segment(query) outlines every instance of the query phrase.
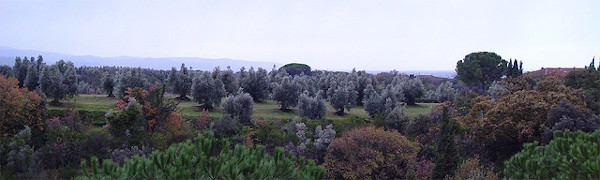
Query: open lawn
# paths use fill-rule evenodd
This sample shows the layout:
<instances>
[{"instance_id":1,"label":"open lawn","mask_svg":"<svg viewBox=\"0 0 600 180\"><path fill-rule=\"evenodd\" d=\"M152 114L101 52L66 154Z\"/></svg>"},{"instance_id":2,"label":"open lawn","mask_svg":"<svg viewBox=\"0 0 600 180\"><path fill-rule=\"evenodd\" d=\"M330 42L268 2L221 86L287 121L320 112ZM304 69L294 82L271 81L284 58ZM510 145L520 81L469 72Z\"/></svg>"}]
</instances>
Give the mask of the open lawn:
<instances>
[{"instance_id":1,"label":"open lawn","mask_svg":"<svg viewBox=\"0 0 600 180\"><path fill-rule=\"evenodd\" d=\"M71 99L60 101L64 104L62 107L52 106L48 106L48 110L61 110L74 107L76 110L97 111L107 112L115 107L117 99L115 98L109 98L104 95L93 95L83 94ZM267 100L263 102L254 104L254 112L253 116L262 118L263 119L291 119L297 116L297 109L292 107L290 112L283 112L279 110L279 106L275 101ZM190 101L180 101L178 107L179 108L178 113L185 118L190 119L196 117L200 114L201 110L196 102ZM339 116L334 114L335 110L328 104L328 113L325 119L332 120L339 120L351 115L362 117L368 117L368 114L365 112L363 107L354 107L344 116ZM405 114L410 117L415 117L420 114L427 114L433 106L437 105L437 103L419 103L418 106L406 106ZM209 112L212 117L221 117L222 115L220 106ZM172 98L175 96L168 96Z\"/></svg>"}]
</instances>

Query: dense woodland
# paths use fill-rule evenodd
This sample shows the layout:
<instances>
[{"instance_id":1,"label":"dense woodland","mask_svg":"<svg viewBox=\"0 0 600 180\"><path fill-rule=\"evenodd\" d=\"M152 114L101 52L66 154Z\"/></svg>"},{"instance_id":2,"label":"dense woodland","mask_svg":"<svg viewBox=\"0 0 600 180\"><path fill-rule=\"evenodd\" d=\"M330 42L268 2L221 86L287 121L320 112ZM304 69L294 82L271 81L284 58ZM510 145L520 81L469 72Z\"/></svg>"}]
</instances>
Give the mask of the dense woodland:
<instances>
[{"instance_id":1,"label":"dense woodland","mask_svg":"<svg viewBox=\"0 0 600 180\"><path fill-rule=\"evenodd\" d=\"M304 64L290 64L269 70L251 67L237 70L216 67L213 71L194 70L183 65L170 71L127 67L75 67L72 62L60 60L53 64L45 64L43 57L16 57L14 66L0 66L0 179L65 178L88 179L324 179L498 179L502 178L527 179L600 179L600 80L600 67L596 68L594 60L584 68L570 72L565 76L532 77L523 72L521 60L505 60L493 52L475 52L458 61L454 80L399 73L395 71L371 74L364 71L338 72L315 70ZM107 111L81 109L73 99L84 94L103 94L102 98L117 102ZM256 112L258 107L273 102L278 104L271 112L283 113L291 118L267 118ZM179 104L189 102L196 103L192 116L183 116ZM405 111L433 103L430 109L416 116L408 116ZM357 108L365 112L363 116L348 113Z\"/></svg>"}]
</instances>

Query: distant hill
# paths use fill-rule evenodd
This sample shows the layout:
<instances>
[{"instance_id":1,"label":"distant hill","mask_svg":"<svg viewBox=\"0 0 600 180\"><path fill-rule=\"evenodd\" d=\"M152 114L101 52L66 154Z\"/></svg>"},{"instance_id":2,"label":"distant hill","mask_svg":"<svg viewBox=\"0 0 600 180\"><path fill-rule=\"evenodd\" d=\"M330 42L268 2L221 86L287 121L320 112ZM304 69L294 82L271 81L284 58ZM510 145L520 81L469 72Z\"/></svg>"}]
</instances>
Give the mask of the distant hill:
<instances>
[{"instance_id":1,"label":"distant hill","mask_svg":"<svg viewBox=\"0 0 600 180\"><path fill-rule=\"evenodd\" d=\"M281 67L283 64L272 62L249 61L241 60L235 60L223 58L219 59L188 57L175 57L153 58L147 58L123 56L115 57L84 56L80 56L33 50L23 50L7 47L0 47L0 65L14 65L14 61L17 56L37 57L38 55L42 55L46 64L52 64L60 59L73 62L75 66L112 66L135 67L150 68L155 69L168 70L174 67L179 68L183 62L187 67L191 67L196 70L212 70L213 68L218 66L224 69L229 65L234 71L238 71L242 66L248 68L252 66L256 68L261 67L269 71L273 68L273 66Z\"/></svg>"}]
</instances>

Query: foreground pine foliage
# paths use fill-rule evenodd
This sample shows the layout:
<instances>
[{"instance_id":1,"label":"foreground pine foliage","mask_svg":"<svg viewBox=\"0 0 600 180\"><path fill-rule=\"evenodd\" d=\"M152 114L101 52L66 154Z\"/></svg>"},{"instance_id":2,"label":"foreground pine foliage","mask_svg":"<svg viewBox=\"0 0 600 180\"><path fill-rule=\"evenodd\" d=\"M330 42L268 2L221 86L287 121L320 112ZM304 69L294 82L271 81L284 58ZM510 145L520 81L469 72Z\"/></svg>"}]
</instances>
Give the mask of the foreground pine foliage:
<instances>
[{"instance_id":1,"label":"foreground pine foliage","mask_svg":"<svg viewBox=\"0 0 600 180\"><path fill-rule=\"evenodd\" d=\"M581 131L574 132L566 131L558 131L554 132L554 139L548 145L540 146L536 143L528 143L524 145L523 151L514 155L511 159L505 162L505 176L517 179L600 179L600 132L598 130L591 134L585 133Z\"/></svg>"},{"instance_id":2,"label":"foreground pine foliage","mask_svg":"<svg viewBox=\"0 0 600 180\"><path fill-rule=\"evenodd\" d=\"M165 152L156 151L145 157L136 156L126 160L122 166L110 160L104 160L100 166L97 158L92 158L90 169L85 161L80 164L84 175L76 179L323 179L325 170L321 167L317 166L313 161L291 155L286 155L282 148L277 148L272 156L267 154L263 145L249 148L239 145L232 148L229 140L215 139L211 132L207 135L199 134L195 139L170 146Z\"/></svg>"}]
</instances>

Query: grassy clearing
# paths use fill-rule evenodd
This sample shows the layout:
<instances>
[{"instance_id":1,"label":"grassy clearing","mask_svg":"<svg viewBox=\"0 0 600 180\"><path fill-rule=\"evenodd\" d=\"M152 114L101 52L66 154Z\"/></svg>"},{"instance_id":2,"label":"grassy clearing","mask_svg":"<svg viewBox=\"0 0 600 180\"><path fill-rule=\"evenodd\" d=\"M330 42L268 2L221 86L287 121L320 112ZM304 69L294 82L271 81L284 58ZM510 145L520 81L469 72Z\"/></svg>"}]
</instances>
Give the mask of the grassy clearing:
<instances>
[{"instance_id":1,"label":"grassy clearing","mask_svg":"<svg viewBox=\"0 0 600 180\"><path fill-rule=\"evenodd\" d=\"M104 95L91 95L83 94L71 99L62 101L61 102L66 105L61 107L53 106L47 106L51 110L61 110L73 107L77 110L96 111L101 111L106 112L115 107L117 99L113 98L109 98ZM267 100L263 102L254 104L254 116L264 119L291 119L297 116L297 109L292 107L290 112L283 112L279 110L279 106L275 101ZM197 103L192 101L179 101L178 109L178 113L185 118L190 119L197 117L201 112L201 108L199 108ZM338 116L334 114L335 111L331 105L327 104L328 108L328 113L326 117L327 120L340 120L352 115L366 118L368 116L363 107L355 107L348 111L346 116ZM407 106L406 110L404 111L407 116L411 117L415 117L420 114L427 114L433 106L437 105L437 103L419 103L418 106ZM209 112L212 117L221 117L222 115L220 106ZM174 98L175 96L169 96L170 98Z\"/></svg>"}]
</instances>

